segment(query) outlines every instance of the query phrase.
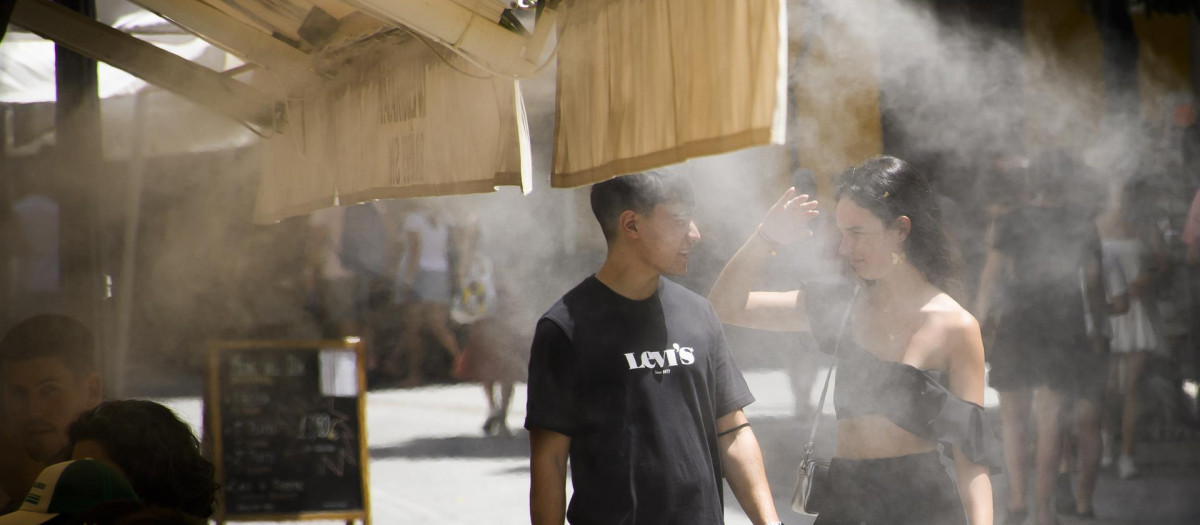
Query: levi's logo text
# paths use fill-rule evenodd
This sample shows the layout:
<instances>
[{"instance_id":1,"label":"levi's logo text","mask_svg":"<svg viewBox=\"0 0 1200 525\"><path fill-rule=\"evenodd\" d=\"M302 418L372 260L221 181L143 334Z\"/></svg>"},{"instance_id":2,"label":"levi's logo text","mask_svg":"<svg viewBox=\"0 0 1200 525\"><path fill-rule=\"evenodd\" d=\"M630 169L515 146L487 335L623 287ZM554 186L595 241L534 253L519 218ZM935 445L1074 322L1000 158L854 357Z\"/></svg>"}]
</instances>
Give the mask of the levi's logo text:
<instances>
[{"instance_id":1,"label":"levi's logo text","mask_svg":"<svg viewBox=\"0 0 1200 525\"><path fill-rule=\"evenodd\" d=\"M690 347L682 347L676 342L672 347L661 351L647 351L639 353L625 353L624 355L630 370L641 369L649 369L654 370L656 374L669 374L672 367L691 365L695 362L694 349Z\"/></svg>"}]
</instances>

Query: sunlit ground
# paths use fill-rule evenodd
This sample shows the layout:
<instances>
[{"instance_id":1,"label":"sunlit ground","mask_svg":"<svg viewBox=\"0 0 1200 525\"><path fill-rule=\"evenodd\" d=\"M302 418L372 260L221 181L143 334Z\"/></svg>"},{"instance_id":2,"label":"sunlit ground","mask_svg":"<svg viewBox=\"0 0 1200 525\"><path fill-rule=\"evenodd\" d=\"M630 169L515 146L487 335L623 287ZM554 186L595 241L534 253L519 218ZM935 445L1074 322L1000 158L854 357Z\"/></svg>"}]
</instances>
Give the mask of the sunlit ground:
<instances>
[{"instance_id":1,"label":"sunlit ground","mask_svg":"<svg viewBox=\"0 0 1200 525\"><path fill-rule=\"evenodd\" d=\"M484 438L480 429L487 413L481 389L473 384L372 391L367 396L368 443L371 451L370 478L370 506L374 525L431 523L509 525L528 524L528 436L520 427L524 417L525 393L523 384L517 387L508 421L515 435L511 438ZM1191 525L1200 520L1200 448L1194 438L1143 444L1137 454L1145 473L1134 480L1121 480L1111 471L1102 471L1094 498L1099 521L1084 521L1064 516L1062 524L1131 525ZM788 507L794 475L810 420L794 416L788 377L783 371L755 370L744 373L758 401L746 409L762 446L772 490L783 521L791 525L810 525L812 518L792 513ZM194 397L160 399L198 430L201 419L201 400ZM726 490L726 524L733 525L750 524ZM999 523L1008 483L1004 474L992 476ZM984 397L994 416L997 395L990 388ZM810 394L810 405L816 405L821 381L816 381ZM833 417L825 417L822 424L833 424ZM825 412L832 416L831 400Z\"/></svg>"},{"instance_id":2,"label":"sunlit ground","mask_svg":"<svg viewBox=\"0 0 1200 525\"><path fill-rule=\"evenodd\" d=\"M371 391L367 398L368 443L371 450L370 489L372 520L377 524L431 523L500 525L528 523L528 437L520 427L524 419L525 387L518 384L508 421L515 435L511 438L484 438L480 429L487 412L481 389L474 383L400 390ZM783 371L751 371L744 374L758 400L746 410L752 419L793 422L793 401L787 376ZM201 401L195 397L161 399L199 432L201 421ZM727 492L726 523L733 525L750 524ZM772 486L777 498L782 501L792 486ZM821 385L817 381L809 397L815 406ZM988 390L987 403L996 404L995 392ZM806 436L796 435L797 448ZM825 411L832 415L831 399Z\"/></svg>"}]
</instances>

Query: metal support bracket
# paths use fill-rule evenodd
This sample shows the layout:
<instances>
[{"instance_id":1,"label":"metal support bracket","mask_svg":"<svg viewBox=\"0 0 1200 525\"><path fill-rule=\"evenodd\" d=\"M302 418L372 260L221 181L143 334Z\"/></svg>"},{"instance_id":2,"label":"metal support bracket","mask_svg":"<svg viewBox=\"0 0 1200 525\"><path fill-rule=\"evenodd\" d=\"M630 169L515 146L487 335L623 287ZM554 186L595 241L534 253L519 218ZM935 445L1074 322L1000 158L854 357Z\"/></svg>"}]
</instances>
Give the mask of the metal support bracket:
<instances>
[{"instance_id":1,"label":"metal support bracket","mask_svg":"<svg viewBox=\"0 0 1200 525\"><path fill-rule=\"evenodd\" d=\"M132 0L137 4L151 11L220 48L239 57L244 61L256 64L268 70L284 84L280 86L287 94L299 91L307 86L319 83L321 79L313 70L311 58L306 54L265 33L238 20L202 2L170 0Z\"/></svg>"},{"instance_id":2,"label":"metal support bracket","mask_svg":"<svg viewBox=\"0 0 1200 525\"><path fill-rule=\"evenodd\" d=\"M177 56L169 52L46 0L18 0L12 14L11 22L88 57L110 64L150 83L157 85L256 128L265 135L280 130L282 115L278 103L251 86Z\"/></svg>"}]
</instances>

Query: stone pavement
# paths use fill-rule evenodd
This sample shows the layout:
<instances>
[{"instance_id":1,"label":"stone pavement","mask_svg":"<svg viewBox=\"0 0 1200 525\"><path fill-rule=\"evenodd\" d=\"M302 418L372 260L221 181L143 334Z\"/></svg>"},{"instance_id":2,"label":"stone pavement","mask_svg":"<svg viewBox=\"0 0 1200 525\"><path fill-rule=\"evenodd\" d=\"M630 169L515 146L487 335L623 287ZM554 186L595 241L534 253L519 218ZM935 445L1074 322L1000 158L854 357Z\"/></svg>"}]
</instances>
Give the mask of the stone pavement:
<instances>
[{"instance_id":1,"label":"stone pavement","mask_svg":"<svg viewBox=\"0 0 1200 525\"><path fill-rule=\"evenodd\" d=\"M476 385L450 385L401 390L371 391L368 395L368 439L372 461L370 467L372 521L377 525L432 523L455 525L514 525L527 523L528 463L528 434L519 428L524 418L524 389L518 386L508 423L515 429L513 438L484 438L480 427L487 413L481 390ZM1140 456L1146 472L1139 480L1118 480L1113 473L1104 472L1097 487L1096 511L1103 525L1200 524L1200 442L1146 446ZM785 374L777 371L747 372L746 377L759 401L746 409L762 445L772 489L784 522L793 525L811 524L812 519L792 513L788 507L799 453L807 436L808 420L800 421L792 416L792 399ZM200 401L196 398L160 399L195 426L200 422ZM730 525L750 524L726 490L726 522ZM1003 475L993 477L993 484L1000 493L1006 485ZM827 415L822 422L823 430L829 430L835 422ZM830 437L823 431L824 444L818 448L828 450ZM1083 523L1063 517L1063 524ZM988 395L988 405L994 404L994 396Z\"/></svg>"}]
</instances>

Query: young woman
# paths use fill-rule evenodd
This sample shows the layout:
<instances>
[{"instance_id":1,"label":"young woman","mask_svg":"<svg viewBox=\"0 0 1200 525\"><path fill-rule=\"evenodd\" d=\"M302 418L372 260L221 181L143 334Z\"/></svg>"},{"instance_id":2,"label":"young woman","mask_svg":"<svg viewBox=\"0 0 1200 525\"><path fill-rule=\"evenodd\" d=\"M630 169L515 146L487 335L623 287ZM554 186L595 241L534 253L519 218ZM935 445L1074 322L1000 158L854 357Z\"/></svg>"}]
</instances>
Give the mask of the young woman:
<instances>
[{"instance_id":1,"label":"young woman","mask_svg":"<svg viewBox=\"0 0 1200 525\"><path fill-rule=\"evenodd\" d=\"M399 345L392 354L393 360L384 365L392 372L397 371L396 360L407 352L408 376L400 385L408 387L420 386L424 383L423 368L425 347L421 335L426 328L442 349L456 359L461 350L456 337L450 326L449 311L454 282L450 252L454 235L453 226L449 215L427 203L417 203L418 207L405 218L403 229L406 241L406 249L400 263L397 300L403 307L403 327Z\"/></svg>"},{"instance_id":2,"label":"young woman","mask_svg":"<svg viewBox=\"0 0 1200 525\"><path fill-rule=\"evenodd\" d=\"M1052 152L1039 156L1031 167L1031 198L996 218L989 234L989 249L976 300L976 315L996 327L994 341L989 347L990 385L999 392L1009 492L1005 523L1022 523L1029 511L1026 496L1029 430L1026 423L1031 413L1036 423L1034 510L1038 525L1057 524L1055 495L1062 454L1062 430L1065 422L1077 425L1079 434L1078 457L1080 480L1073 512L1086 517L1092 513L1091 499L1100 452L1099 415L1107 368L1107 342L1102 329L1087 329L1106 325L1108 308L1101 278L1101 249L1092 211L1084 202L1078 165L1063 153ZM993 297L1002 291L1004 300L997 303ZM1070 502L1063 501L1064 511L1071 508Z\"/></svg>"},{"instance_id":3,"label":"young woman","mask_svg":"<svg viewBox=\"0 0 1200 525\"><path fill-rule=\"evenodd\" d=\"M1157 311L1154 307L1152 293L1155 281L1167 262L1155 235L1143 233L1147 228L1140 228L1133 215L1137 182L1131 182L1114 189L1110 197L1110 208L1097 221L1104 251L1112 256L1122 272L1129 281L1129 297L1128 310L1121 314L1112 316L1112 338L1110 348L1115 358L1111 364L1117 380L1110 383L1110 400L1118 399L1117 390L1124 393L1121 409L1121 446L1117 464L1119 476L1123 479L1133 477L1137 472L1133 457L1141 399L1140 395L1148 357L1154 355L1165 356L1167 348L1161 344Z\"/></svg>"},{"instance_id":4,"label":"young woman","mask_svg":"<svg viewBox=\"0 0 1200 525\"><path fill-rule=\"evenodd\" d=\"M993 520L989 466L999 465L999 449L983 417L984 356L979 327L974 318L945 292L953 283L948 243L940 227L940 212L928 181L904 161L884 155L844 172L837 185L836 223L843 236L839 252L854 272L846 279L810 281L801 289L787 292L751 291L756 277L776 248L812 235L807 223L817 214L816 203L789 189L767 214L755 234L748 239L722 271L709 297L724 323L777 331L812 331L823 351L836 352L839 362L834 396L838 419L837 450L829 470L830 506L816 518L819 525L854 523L989 525ZM957 483L950 478L940 460L939 443L952 446ZM840 332L842 318L850 320Z\"/></svg>"},{"instance_id":5,"label":"young woman","mask_svg":"<svg viewBox=\"0 0 1200 525\"><path fill-rule=\"evenodd\" d=\"M466 327L466 339L463 350L455 364L454 377L461 381L477 382L481 384L489 411L482 428L486 437L498 436L513 437L507 425L507 418L516 382L526 380L528 356L522 349L529 347L529 341L523 341L514 328L513 305L508 302L504 282L496 280L492 260L483 252L480 219L474 214L468 214L462 221L458 243L458 282L459 296L453 301L450 316L457 323Z\"/></svg>"}]
</instances>

